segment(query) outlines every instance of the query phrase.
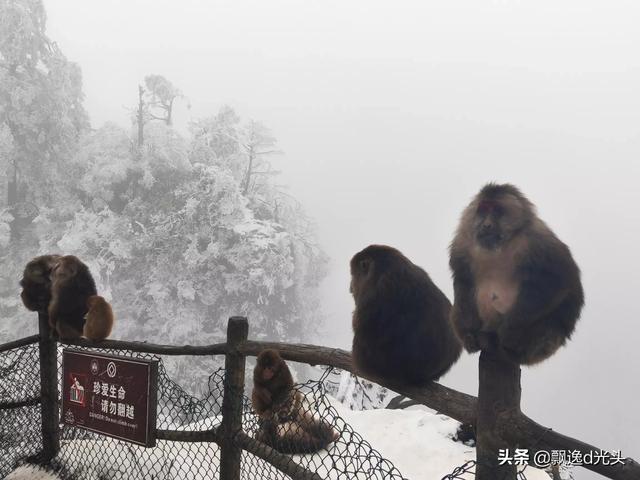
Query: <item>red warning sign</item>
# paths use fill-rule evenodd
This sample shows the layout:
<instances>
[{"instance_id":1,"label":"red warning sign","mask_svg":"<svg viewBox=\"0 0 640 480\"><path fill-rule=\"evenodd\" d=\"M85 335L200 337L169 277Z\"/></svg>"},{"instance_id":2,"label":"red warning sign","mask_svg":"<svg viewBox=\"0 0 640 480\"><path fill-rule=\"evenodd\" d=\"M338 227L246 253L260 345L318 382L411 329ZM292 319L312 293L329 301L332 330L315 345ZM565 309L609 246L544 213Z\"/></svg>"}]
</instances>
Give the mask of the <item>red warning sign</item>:
<instances>
[{"instance_id":1,"label":"red warning sign","mask_svg":"<svg viewBox=\"0 0 640 480\"><path fill-rule=\"evenodd\" d=\"M62 420L65 424L85 429L122 440L149 447L155 446L157 387L158 361L95 353L64 348L63 354L62 411Z\"/></svg>"}]
</instances>

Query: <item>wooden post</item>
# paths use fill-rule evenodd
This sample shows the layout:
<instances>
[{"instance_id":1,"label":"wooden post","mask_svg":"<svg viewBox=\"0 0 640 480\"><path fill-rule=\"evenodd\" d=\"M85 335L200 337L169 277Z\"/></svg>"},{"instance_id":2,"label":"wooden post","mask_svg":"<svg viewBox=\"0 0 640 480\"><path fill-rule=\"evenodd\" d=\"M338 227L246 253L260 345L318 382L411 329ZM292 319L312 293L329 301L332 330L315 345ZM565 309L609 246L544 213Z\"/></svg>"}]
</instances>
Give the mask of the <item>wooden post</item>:
<instances>
[{"instance_id":1,"label":"wooden post","mask_svg":"<svg viewBox=\"0 0 640 480\"><path fill-rule=\"evenodd\" d=\"M499 449L510 449L509 455L513 456L512 445L502 439L497 430L497 420L502 413L520 410L521 387L520 382L520 366L489 352L484 351L480 353L479 368L479 386L476 431L477 443L476 448L477 452L476 480L515 480L517 472L516 465L499 465Z\"/></svg>"},{"instance_id":2,"label":"wooden post","mask_svg":"<svg viewBox=\"0 0 640 480\"><path fill-rule=\"evenodd\" d=\"M49 325L47 313L39 313L39 350L41 393L41 417L42 451L38 459L45 464L56 456L59 450L59 421L57 347L57 341L51 337L51 331Z\"/></svg>"},{"instance_id":3,"label":"wooden post","mask_svg":"<svg viewBox=\"0 0 640 480\"><path fill-rule=\"evenodd\" d=\"M238 351L238 345L246 340L248 335L248 320L244 317L231 317L228 324L227 335L227 351L225 359L225 374L222 410L222 433L220 475L220 480L239 480L242 448L235 443L235 435L242 430L243 397L245 373L245 356Z\"/></svg>"}]
</instances>

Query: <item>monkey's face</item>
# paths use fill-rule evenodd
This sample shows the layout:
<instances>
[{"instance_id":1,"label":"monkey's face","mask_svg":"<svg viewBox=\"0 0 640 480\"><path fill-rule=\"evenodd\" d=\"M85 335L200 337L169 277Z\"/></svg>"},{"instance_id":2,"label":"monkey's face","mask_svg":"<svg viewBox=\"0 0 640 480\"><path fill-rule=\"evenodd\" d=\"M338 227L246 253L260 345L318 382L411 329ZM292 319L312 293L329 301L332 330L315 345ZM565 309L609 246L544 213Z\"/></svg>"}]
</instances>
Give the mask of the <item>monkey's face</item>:
<instances>
[{"instance_id":1,"label":"monkey's face","mask_svg":"<svg viewBox=\"0 0 640 480\"><path fill-rule=\"evenodd\" d=\"M31 283L40 284L45 284L47 280L47 273L43 267L39 266L34 266L27 271L23 277L19 282L20 286L24 287Z\"/></svg>"},{"instance_id":2,"label":"monkey's face","mask_svg":"<svg viewBox=\"0 0 640 480\"><path fill-rule=\"evenodd\" d=\"M265 366L262 370L262 380L264 381L268 381L272 379L275 375L275 369L271 366Z\"/></svg>"},{"instance_id":3,"label":"monkey's face","mask_svg":"<svg viewBox=\"0 0 640 480\"><path fill-rule=\"evenodd\" d=\"M525 225L528 217L525 206L514 195L507 195L499 197L481 198L478 203L474 220L474 225L475 239L481 247L490 250L494 250L506 243Z\"/></svg>"},{"instance_id":4,"label":"monkey's face","mask_svg":"<svg viewBox=\"0 0 640 480\"><path fill-rule=\"evenodd\" d=\"M392 272L392 276L411 262L407 259L395 248L384 245L370 245L353 256L350 263L351 276L350 291L353 296L357 306L367 302L376 297L380 288L380 281L385 278L389 278L389 272Z\"/></svg>"},{"instance_id":5,"label":"monkey's face","mask_svg":"<svg viewBox=\"0 0 640 480\"><path fill-rule=\"evenodd\" d=\"M357 254L351 261L351 273L350 292L356 301L360 298L364 286L372 275L373 273L373 259Z\"/></svg>"},{"instance_id":6,"label":"monkey's face","mask_svg":"<svg viewBox=\"0 0 640 480\"><path fill-rule=\"evenodd\" d=\"M265 350L258 356L257 361L258 376L263 381L268 381L277 375L283 362L279 354L272 350Z\"/></svg>"},{"instance_id":7,"label":"monkey's face","mask_svg":"<svg viewBox=\"0 0 640 480\"><path fill-rule=\"evenodd\" d=\"M504 214L504 210L500 204L493 200L481 200L478 205L474 221L475 239L480 246L486 249L492 250L498 247L503 242L503 235L501 225L501 221Z\"/></svg>"},{"instance_id":8,"label":"monkey's face","mask_svg":"<svg viewBox=\"0 0 640 480\"><path fill-rule=\"evenodd\" d=\"M19 281L20 287L27 288L39 285L47 287L50 280L50 274L53 268L60 258L60 255L44 255L33 259L28 263L23 274L23 278Z\"/></svg>"}]
</instances>

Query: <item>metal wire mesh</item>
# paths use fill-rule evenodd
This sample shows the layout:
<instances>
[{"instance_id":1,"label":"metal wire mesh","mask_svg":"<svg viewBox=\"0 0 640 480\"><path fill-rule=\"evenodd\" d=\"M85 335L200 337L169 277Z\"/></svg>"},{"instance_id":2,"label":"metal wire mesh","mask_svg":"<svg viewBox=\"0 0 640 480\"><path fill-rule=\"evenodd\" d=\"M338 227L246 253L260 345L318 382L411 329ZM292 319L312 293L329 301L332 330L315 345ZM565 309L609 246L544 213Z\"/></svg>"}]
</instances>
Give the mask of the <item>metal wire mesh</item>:
<instances>
[{"instance_id":1,"label":"metal wire mesh","mask_svg":"<svg viewBox=\"0 0 640 480\"><path fill-rule=\"evenodd\" d=\"M471 460L466 462L462 465L455 468L453 472L449 474L444 476L441 480L469 480L475 478L475 474L476 460ZM525 466L518 471L516 476L517 480L527 480L525 473L527 466Z\"/></svg>"},{"instance_id":2,"label":"metal wire mesh","mask_svg":"<svg viewBox=\"0 0 640 480\"><path fill-rule=\"evenodd\" d=\"M56 460L72 474L81 478L90 478L122 480L134 478L161 480L192 478L196 480L205 480L218 478L220 459L217 444L203 442L193 443L158 440L154 448L145 448L64 424L61 431L61 448ZM166 430L198 431L211 429L220 422L219 415L221 408L224 370L217 370L209 377L207 393L201 398L194 397L185 392L178 384L169 378L161 358L154 355L125 351L113 351L106 349L83 349L90 351L139 358L160 360L158 367L158 390L157 429ZM59 372L62 372L61 354L58 358Z\"/></svg>"},{"instance_id":3,"label":"metal wire mesh","mask_svg":"<svg viewBox=\"0 0 640 480\"><path fill-rule=\"evenodd\" d=\"M475 469L476 463L473 459L460 466L455 468L452 473L444 476L441 480L464 480L475 477Z\"/></svg>"},{"instance_id":4,"label":"metal wire mesh","mask_svg":"<svg viewBox=\"0 0 640 480\"><path fill-rule=\"evenodd\" d=\"M328 446L321 448L315 453L302 455L292 455L291 460L322 478L341 480L376 479L404 479L402 475L392 463L385 459L342 418L328 400L324 380L331 374L331 369L327 369L324 375L318 381L310 381L294 387L294 394L301 400L289 417L280 423L294 431L290 446L286 441L280 442L275 449L285 452L295 450L295 443L300 443L300 437L310 432ZM265 427L251 408L249 400L245 398L243 429L254 437L260 438L260 433ZM244 466L255 472L259 469L250 463L260 464L261 460L243 458ZM257 476L246 478L269 478L278 479L287 477L279 472L274 472L268 476L263 477ZM282 435L282 428L276 433Z\"/></svg>"},{"instance_id":5,"label":"metal wire mesh","mask_svg":"<svg viewBox=\"0 0 640 480\"><path fill-rule=\"evenodd\" d=\"M25 406L23 402L30 400L36 401L39 397L40 393L39 354L37 345L28 345L0 353L0 404L4 406L0 410L0 466L0 478L4 478L14 467L20 459L34 455L41 450L40 417L40 409L38 404Z\"/></svg>"},{"instance_id":6,"label":"metal wire mesh","mask_svg":"<svg viewBox=\"0 0 640 480\"><path fill-rule=\"evenodd\" d=\"M57 479L144 479L163 480L186 479L207 480L220 478L220 447L214 442L183 442L159 440L154 448L141 447L71 426L62 425L60 433L60 451L44 470L32 468L25 478L50 478L47 472L55 472ZM322 478L346 480L369 479L404 479L399 471L345 422L327 399L324 382L331 370L327 370L321 379L295 386L295 390L301 399L297 409L287 421L301 423L316 434L323 432L322 443L309 454L282 455L283 443L276 445L267 461L244 450L241 457L241 479L284 479L291 478L270 463L277 457L286 463L294 462ZM207 390L198 398L189 394L168 376L161 357L127 351L83 348L88 351L159 360L157 430L200 431L210 430L221 424L225 373L223 369L216 370L209 376ZM42 449L40 407L36 404L0 409L0 479ZM0 353L0 404L5 405L38 398L40 393L39 355L37 345L30 345ZM243 432L255 439L264 427L252 409L248 396L243 394L241 415ZM58 346L59 382L62 374L62 345Z\"/></svg>"}]
</instances>

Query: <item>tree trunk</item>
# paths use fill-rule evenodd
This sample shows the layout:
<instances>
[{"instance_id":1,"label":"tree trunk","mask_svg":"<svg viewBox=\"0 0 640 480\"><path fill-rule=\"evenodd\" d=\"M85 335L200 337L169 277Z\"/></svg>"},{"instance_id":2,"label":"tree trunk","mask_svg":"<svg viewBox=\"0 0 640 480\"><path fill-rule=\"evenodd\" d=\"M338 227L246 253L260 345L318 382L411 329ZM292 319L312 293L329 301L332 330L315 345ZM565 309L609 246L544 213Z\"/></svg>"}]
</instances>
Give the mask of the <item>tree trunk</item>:
<instances>
[{"instance_id":1,"label":"tree trunk","mask_svg":"<svg viewBox=\"0 0 640 480\"><path fill-rule=\"evenodd\" d=\"M166 108L167 113L166 120L166 125L168 126L172 126L172 110L174 99L173 97L168 104Z\"/></svg>"},{"instance_id":2,"label":"tree trunk","mask_svg":"<svg viewBox=\"0 0 640 480\"><path fill-rule=\"evenodd\" d=\"M249 190L251 175L252 175L253 163L255 156L254 149L252 145L248 150L249 161L245 177L243 192L243 195L247 195Z\"/></svg>"},{"instance_id":3,"label":"tree trunk","mask_svg":"<svg viewBox=\"0 0 640 480\"><path fill-rule=\"evenodd\" d=\"M17 159L14 153L12 164L13 169L13 173L12 178L8 180L7 185L7 206L10 207L14 205L18 202L18 189L17 166Z\"/></svg>"},{"instance_id":4,"label":"tree trunk","mask_svg":"<svg viewBox=\"0 0 640 480\"><path fill-rule=\"evenodd\" d=\"M137 115L138 133L138 147L140 151L144 143L144 102L143 98L144 90L140 84L138 88L139 92L139 99Z\"/></svg>"},{"instance_id":5,"label":"tree trunk","mask_svg":"<svg viewBox=\"0 0 640 480\"><path fill-rule=\"evenodd\" d=\"M7 205L11 210L14 215L13 221L10 224L10 241L17 244L20 240L23 226L15 214L15 209L11 209L19 203L18 172L18 156L14 153L12 162L13 172L12 178L8 180L7 189Z\"/></svg>"}]
</instances>

